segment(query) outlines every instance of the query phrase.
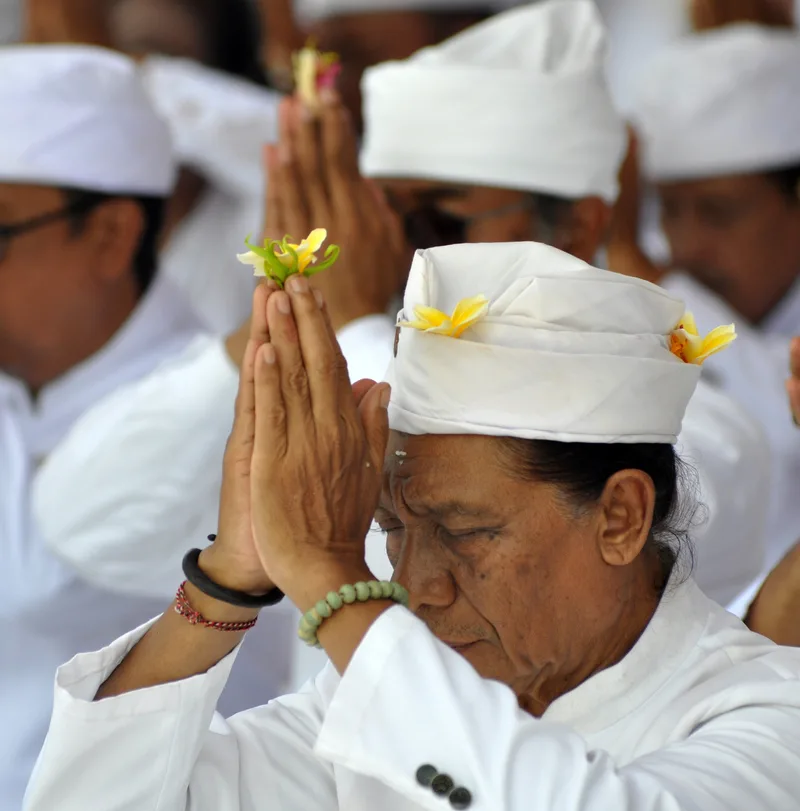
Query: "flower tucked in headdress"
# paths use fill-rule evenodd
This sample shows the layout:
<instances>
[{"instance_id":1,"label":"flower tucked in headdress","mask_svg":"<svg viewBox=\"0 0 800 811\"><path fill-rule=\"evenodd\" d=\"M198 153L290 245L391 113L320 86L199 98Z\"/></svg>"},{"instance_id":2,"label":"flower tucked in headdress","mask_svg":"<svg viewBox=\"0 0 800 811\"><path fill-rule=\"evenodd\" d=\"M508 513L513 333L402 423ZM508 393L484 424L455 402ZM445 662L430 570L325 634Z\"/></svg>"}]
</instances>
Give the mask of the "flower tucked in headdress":
<instances>
[{"instance_id":1,"label":"flower tucked in headdress","mask_svg":"<svg viewBox=\"0 0 800 811\"><path fill-rule=\"evenodd\" d=\"M313 42L309 42L305 47L293 55L294 76L296 92L303 103L313 110L318 110L320 105L318 93L325 88L333 88L341 68L338 55L334 53L321 53L314 47Z\"/></svg>"},{"instance_id":2,"label":"flower tucked in headdress","mask_svg":"<svg viewBox=\"0 0 800 811\"><path fill-rule=\"evenodd\" d=\"M276 282L281 289L289 275L300 273L309 277L333 265L339 257L339 246L331 245L326 249L323 261L319 262L316 253L327 238L327 231L323 229L315 229L299 244L292 244L290 235L281 240L266 239L262 248L251 244L248 237L245 241L246 246L250 249L247 253L237 254L237 258L241 263L253 266L255 276L266 277Z\"/></svg>"},{"instance_id":3,"label":"flower tucked in headdress","mask_svg":"<svg viewBox=\"0 0 800 811\"><path fill-rule=\"evenodd\" d=\"M701 365L707 358L725 348L736 339L735 325L719 326L704 337L700 337L692 312L686 312L670 336L670 351L686 363Z\"/></svg>"},{"instance_id":4,"label":"flower tucked in headdress","mask_svg":"<svg viewBox=\"0 0 800 811\"><path fill-rule=\"evenodd\" d=\"M488 299L483 294L474 297L463 299L456 306L451 316L431 307L419 305L413 309L417 320L411 321L399 322L399 326L451 337L458 338L468 329L486 315L489 305Z\"/></svg>"}]
</instances>

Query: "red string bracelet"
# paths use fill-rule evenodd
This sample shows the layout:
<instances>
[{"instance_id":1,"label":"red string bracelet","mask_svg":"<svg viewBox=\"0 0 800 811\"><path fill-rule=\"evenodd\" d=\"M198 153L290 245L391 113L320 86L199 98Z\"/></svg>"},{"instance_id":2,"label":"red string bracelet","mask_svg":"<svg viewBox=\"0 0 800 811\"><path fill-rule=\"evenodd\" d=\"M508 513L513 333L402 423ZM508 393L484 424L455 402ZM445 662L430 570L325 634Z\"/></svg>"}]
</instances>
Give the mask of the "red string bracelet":
<instances>
[{"instance_id":1,"label":"red string bracelet","mask_svg":"<svg viewBox=\"0 0 800 811\"><path fill-rule=\"evenodd\" d=\"M230 622L210 621L205 618L191 606L185 591L185 586L188 581L184 581L178 588L174 609L176 613L186 618L191 625L198 625L216 630L228 632L240 632L248 630L256 625L257 617L245 622Z\"/></svg>"}]
</instances>

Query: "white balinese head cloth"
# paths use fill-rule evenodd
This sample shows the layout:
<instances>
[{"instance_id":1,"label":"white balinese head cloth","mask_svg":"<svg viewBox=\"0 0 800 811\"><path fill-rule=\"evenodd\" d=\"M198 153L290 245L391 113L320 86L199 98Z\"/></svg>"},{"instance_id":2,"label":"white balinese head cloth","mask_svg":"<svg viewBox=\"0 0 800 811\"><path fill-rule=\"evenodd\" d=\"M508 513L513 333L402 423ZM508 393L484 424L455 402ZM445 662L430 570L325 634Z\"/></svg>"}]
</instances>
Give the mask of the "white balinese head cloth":
<instances>
[{"instance_id":1,"label":"white balinese head cloth","mask_svg":"<svg viewBox=\"0 0 800 811\"><path fill-rule=\"evenodd\" d=\"M417 11L426 12L463 12L493 10L502 10L522 3L526 0L295 0L295 16L304 23L309 23L335 16L368 13Z\"/></svg>"},{"instance_id":2,"label":"white balinese head cloth","mask_svg":"<svg viewBox=\"0 0 800 811\"><path fill-rule=\"evenodd\" d=\"M101 48L69 45L19 45L0 48L0 182L70 187L112 194L119 193L164 196L170 194L176 175L168 129L151 106L140 82L136 63L126 57Z\"/></svg>"},{"instance_id":3,"label":"white balinese head cloth","mask_svg":"<svg viewBox=\"0 0 800 811\"><path fill-rule=\"evenodd\" d=\"M491 301L487 315L458 338L402 327L387 378L393 387L388 418L393 429L412 434L474 434L595 443L674 443L701 369L677 359L668 348L668 337L684 314L684 304L652 284L592 267L566 253L538 243L456 244L417 252L411 270L400 321L415 319L414 307L429 306L450 314L460 300L482 294Z\"/></svg>"},{"instance_id":4,"label":"white balinese head cloth","mask_svg":"<svg viewBox=\"0 0 800 811\"><path fill-rule=\"evenodd\" d=\"M644 171L653 180L677 180L753 172L783 167L800 162L800 31L741 24L688 36L671 45L658 55L644 72L633 118L642 138Z\"/></svg>"},{"instance_id":5,"label":"white balinese head cloth","mask_svg":"<svg viewBox=\"0 0 800 811\"><path fill-rule=\"evenodd\" d=\"M438 46L420 51L406 61L386 63L367 70L362 84L366 133L361 166L367 176L420 178L548 193L574 198L598 195L611 203L617 196L617 172L626 146L625 126L613 107L604 75L605 30L593 0L551 0L505 12L465 31Z\"/></svg>"}]
</instances>

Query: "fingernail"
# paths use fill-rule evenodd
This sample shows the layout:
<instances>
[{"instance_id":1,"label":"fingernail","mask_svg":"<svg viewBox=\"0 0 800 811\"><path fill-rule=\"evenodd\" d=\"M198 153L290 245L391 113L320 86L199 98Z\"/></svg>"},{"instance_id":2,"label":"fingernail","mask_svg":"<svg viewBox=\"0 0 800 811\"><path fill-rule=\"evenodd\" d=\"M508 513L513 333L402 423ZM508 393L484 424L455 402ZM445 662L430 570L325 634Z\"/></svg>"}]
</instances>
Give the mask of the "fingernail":
<instances>
[{"instance_id":1,"label":"fingernail","mask_svg":"<svg viewBox=\"0 0 800 811\"><path fill-rule=\"evenodd\" d=\"M268 343L263 346L262 352L262 356L264 361L267 365L274 365L277 359L275 350L272 344Z\"/></svg>"},{"instance_id":2,"label":"fingernail","mask_svg":"<svg viewBox=\"0 0 800 811\"><path fill-rule=\"evenodd\" d=\"M313 294L319 308L322 309L324 306L324 298L322 294L318 289L313 289Z\"/></svg>"},{"instance_id":3,"label":"fingernail","mask_svg":"<svg viewBox=\"0 0 800 811\"><path fill-rule=\"evenodd\" d=\"M295 274L290 277L287 282L287 286L291 293L302 294L309 292L309 287L307 279L301 274Z\"/></svg>"},{"instance_id":4,"label":"fingernail","mask_svg":"<svg viewBox=\"0 0 800 811\"><path fill-rule=\"evenodd\" d=\"M292 154L289 145L285 143L281 143L278 150L279 154L279 159L282 164L287 164L291 163L292 158Z\"/></svg>"},{"instance_id":5,"label":"fingernail","mask_svg":"<svg viewBox=\"0 0 800 811\"><path fill-rule=\"evenodd\" d=\"M277 300L277 305L279 312L285 315L289 315L291 312L291 306L289 298L283 293L279 292L276 294Z\"/></svg>"},{"instance_id":6,"label":"fingernail","mask_svg":"<svg viewBox=\"0 0 800 811\"><path fill-rule=\"evenodd\" d=\"M391 388L388 384L382 388L380 395L380 400L379 402L381 407L387 409L389 404L391 393Z\"/></svg>"}]
</instances>

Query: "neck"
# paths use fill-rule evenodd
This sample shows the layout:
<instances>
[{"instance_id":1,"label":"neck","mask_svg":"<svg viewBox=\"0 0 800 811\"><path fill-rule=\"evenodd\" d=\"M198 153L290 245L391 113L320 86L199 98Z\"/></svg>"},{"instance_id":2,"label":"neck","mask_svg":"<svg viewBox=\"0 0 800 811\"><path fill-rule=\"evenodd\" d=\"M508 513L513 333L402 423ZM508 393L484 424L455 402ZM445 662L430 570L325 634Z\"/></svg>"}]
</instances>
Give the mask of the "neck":
<instances>
[{"instance_id":1,"label":"neck","mask_svg":"<svg viewBox=\"0 0 800 811\"><path fill-rule=\"evenodd\" d=\"M32 397L36 397L42 389L97 353L114 337L135 310L139 302L139 292L135 280L127 278L120 282L120 289L113 295L109 295L100 307L97 303L86 307L83 317L74 316L72 322L74 329L70 329L70 339L59 343L57 350L42 353L41 357L27 369L15 375L25 382Z\"/></svg>"},{"instance_id":2,"label":"neck","mask_svg":"<svg viewBox=\"0 0 800 811\"><path fill-rule=\"evenodd\" d=\"M631 651L649 624L659 604L660 596L653 584L661 580L656 566L647 564L635 576L609 588L607 592L613 596L617 607L613 622L607 623L605 633L590 636L591 641L588 648L582 646L580 663L567 669L546 667L536 675L535 681L523 693L518 695L519 707L539 718L555 700L575 689L596 674L617 664Z\"/></svg>"}]
</instances>

